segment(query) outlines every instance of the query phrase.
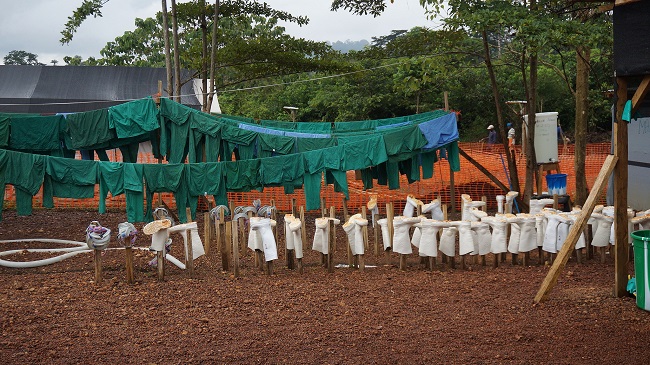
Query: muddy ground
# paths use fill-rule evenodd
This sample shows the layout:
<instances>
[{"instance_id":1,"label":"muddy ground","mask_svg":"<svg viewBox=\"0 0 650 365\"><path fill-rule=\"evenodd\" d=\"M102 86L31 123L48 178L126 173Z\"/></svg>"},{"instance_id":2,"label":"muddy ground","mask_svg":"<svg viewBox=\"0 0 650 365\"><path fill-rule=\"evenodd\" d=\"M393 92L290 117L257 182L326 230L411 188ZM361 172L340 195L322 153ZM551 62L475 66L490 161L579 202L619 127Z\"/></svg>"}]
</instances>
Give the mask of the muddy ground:
<instances>
[{"instance_id":1,"label":"muddy ground","mask_svg":"<svg viewBox=\"0 0 650 365\"><path fill-rule=\"evenodd\" d=\"M25 269L0 267L0 328L0 357L3 364L338 364L548 364L650 364L650 313L639 309L631 297L613 298L614 265L612 256L603 265L598 258L579 264L572 257L547 301L534 307L533 299L550 267L537 264L537 253L532 253L531 266L512 265L509 259L493 269L491 254L485 266L470 261L466 270L452 269L439 261L433 270L424 269L416 253L408 258L406 271L399 270L397 254L375 256L372 250L366 255L364 272L346 267L337 268L330 274L320 263L320 256L310 250L314 219L309 219L303 275L285 267L283 238L279 240L280 258L274 264L274 274L269 276L254 267L253 255L246 250L241 259L241 277L222 270L220 253L213 252L196 260L194 277L168 263L164 282L158 282L155 269L147 265L153 254L145 249L137 251L134 263L136 284L126 284L124 250L108 250L102 258L102 283L94 283L93 255L87 252L48 266ZM13 210L5 211L0 226L0 239L51 238L83 241L86 227L94 219L115 231L118 223L126 220L124 212L110 212L101 216L94 211L66 210L35 210L31 217L17 217ZM339 228L335 264L347 264L343 230ZM52 247L56 244L34 243L0 243L1 249ZM49 256L23 252L2 259L26 261ZM182 241L175 235L171 253L182 258ZM148 236L140 235L135 245L149 247ZM203 233L203 219L198 217L199 231ZM120 247L114 237L110 247Z\"/></svg>"}]
</instances>

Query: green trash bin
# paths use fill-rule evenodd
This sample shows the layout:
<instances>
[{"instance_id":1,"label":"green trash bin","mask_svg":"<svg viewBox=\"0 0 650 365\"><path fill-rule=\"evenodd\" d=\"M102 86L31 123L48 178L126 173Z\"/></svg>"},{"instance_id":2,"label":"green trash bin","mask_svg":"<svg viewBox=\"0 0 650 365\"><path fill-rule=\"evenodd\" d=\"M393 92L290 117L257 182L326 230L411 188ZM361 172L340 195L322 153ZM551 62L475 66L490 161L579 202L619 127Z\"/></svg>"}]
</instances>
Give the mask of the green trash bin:
<instances>
[{"instance_id":1,"label":"green trash bin","mask_svg":"<svg viewBox=\"0 0 650 365\"><path fill-rule=\"evenodd\" d=\"M633 240L634 254L634 262L637 292L636 296L637 300L637 306L642 309L650 311L650 251L649 247L650 235L650 230L639 230L631 233L631 236Z\"/></svg>"}]
</instances>

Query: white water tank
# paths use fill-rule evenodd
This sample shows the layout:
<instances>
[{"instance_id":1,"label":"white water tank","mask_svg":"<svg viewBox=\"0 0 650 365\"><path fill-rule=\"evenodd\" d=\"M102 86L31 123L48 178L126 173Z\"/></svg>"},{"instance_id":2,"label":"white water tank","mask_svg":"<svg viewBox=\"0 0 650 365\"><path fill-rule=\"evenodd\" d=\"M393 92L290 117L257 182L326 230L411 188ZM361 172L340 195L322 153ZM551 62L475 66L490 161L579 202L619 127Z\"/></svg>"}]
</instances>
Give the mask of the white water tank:
<instances>
[{"instance_id":1,"label":"white water tank","mask_svg":"<svg viewBox=\"0 0 650 365\"><path fill-rule=\"evenodd\" d=\"M558 162L558 152L557 129L558 112L546 112L544 113L536 113L535 122L535 133L534 140L537 163L545 163ZM525 122L528 124L527 115L524 115Z\"/></svg>"}]
</instances>

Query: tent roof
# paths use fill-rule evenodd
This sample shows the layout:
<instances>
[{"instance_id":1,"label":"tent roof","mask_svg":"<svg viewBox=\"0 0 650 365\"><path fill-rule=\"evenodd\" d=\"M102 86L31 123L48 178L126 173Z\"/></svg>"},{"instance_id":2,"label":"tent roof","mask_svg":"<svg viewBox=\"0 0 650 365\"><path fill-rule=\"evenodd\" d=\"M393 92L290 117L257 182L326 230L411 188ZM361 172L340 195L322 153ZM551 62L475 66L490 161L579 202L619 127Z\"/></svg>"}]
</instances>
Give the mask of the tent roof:
<instances>
[{"instance_id":1,"label":"tent roof","mask_svg":"<svg viewBox=\"0 0 650 365\"><path fill-rule=\"evenodd\" d=\"M40 66L0 65L0 112L33 113L58 113L87 111L105 108L131 100L143 98L157 93L159 80L166 82L166 70L162 68L104 66ZM200 108L200 104L194 93L192 81L182 86L182 103L194 108ZM189 71L184 70L181 75L181 80L188 80L192 77ZM163 90L163 97L168 94Z\"/></svg>"}]
</instances>

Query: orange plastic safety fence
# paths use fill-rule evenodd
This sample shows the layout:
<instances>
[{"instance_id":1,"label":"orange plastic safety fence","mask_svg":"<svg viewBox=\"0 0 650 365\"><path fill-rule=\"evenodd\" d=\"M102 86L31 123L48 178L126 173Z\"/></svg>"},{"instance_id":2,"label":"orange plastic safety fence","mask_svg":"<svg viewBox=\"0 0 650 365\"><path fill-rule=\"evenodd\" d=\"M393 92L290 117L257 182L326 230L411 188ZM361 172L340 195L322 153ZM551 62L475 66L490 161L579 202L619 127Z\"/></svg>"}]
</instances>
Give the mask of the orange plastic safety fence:
<instances>
[{"instance_id":1,"label":"orange plastic safety fence","mask_svg":"<svg viewBox=\"0 0 650 365\"><path fill-rule=\"evenodd\" d=\"M472 199L478 200L485 195L488 203L488 209L496 209L496 195L504 194L492 181L461 155L461 171L452 174L447 161L443 159L435 163L434 177L409 184L405 176L400 176L400 189L389 190L387 186L382 186L375 183L373 188L365 190L361 181L357 179L354 171L348 171L349 199L346 204L349 212L354 213L367 203L371 195L377 194L380 211L384 211L386 203L393 201L395 212L402 212L407 195L411 194L426 203L436 198L440 198L443 204L451 204L451 182L453 176L456 207L460 207L460 195L469 194ZM290 211L292 199L296 199L297 206L305 206L303 189L297 189L291 194L285 194L282 187L271 187L262 191L228 193L228 198L234 206L251 205L254 200L260 199L263 205L269 205L273 199L277 208L281 212ZM460 143L460 148L487 169L504 185L509 186L509 177L506 171L507 164L502 146L492 146L481 143ZM588 188L592 186L611 148L610 143L588 144L586 158L586 176ZM574 145L561 146L558 149L560 172L567 174L567 193L571 196L575 195ZM74 208L97 209L99 193L97 185L94 199L76 199L54 198L54 205L58 208ZM321 191L321 198L325 199L327 207L334 206L340 212L343 206L343 193L335 192L332 185L323 185ZM520 185L523 190L525 179L525 157L520 150L516 150L516 155ZM125 209L125 199L123 195L113 197L109 195L105 205L109 209ZM4 208L15 208L15 194L12 186L6 184ZM159 163L147 150L138 154L138 163ZM162 199L168 206L175 208L173 193L162 193ZM110 161L120 161L122 157L118 149L109 153ZM42 189L34 198L33 207L42 207ZM200 201L199 209L205 210L209 209L204 201ZM605 204L605 193L599 197L599 203ZM546 190L546 180L542 179L544 190ZM210 197L209 202L214 206L214 202Z\"/></svg>"}]
</instances>

